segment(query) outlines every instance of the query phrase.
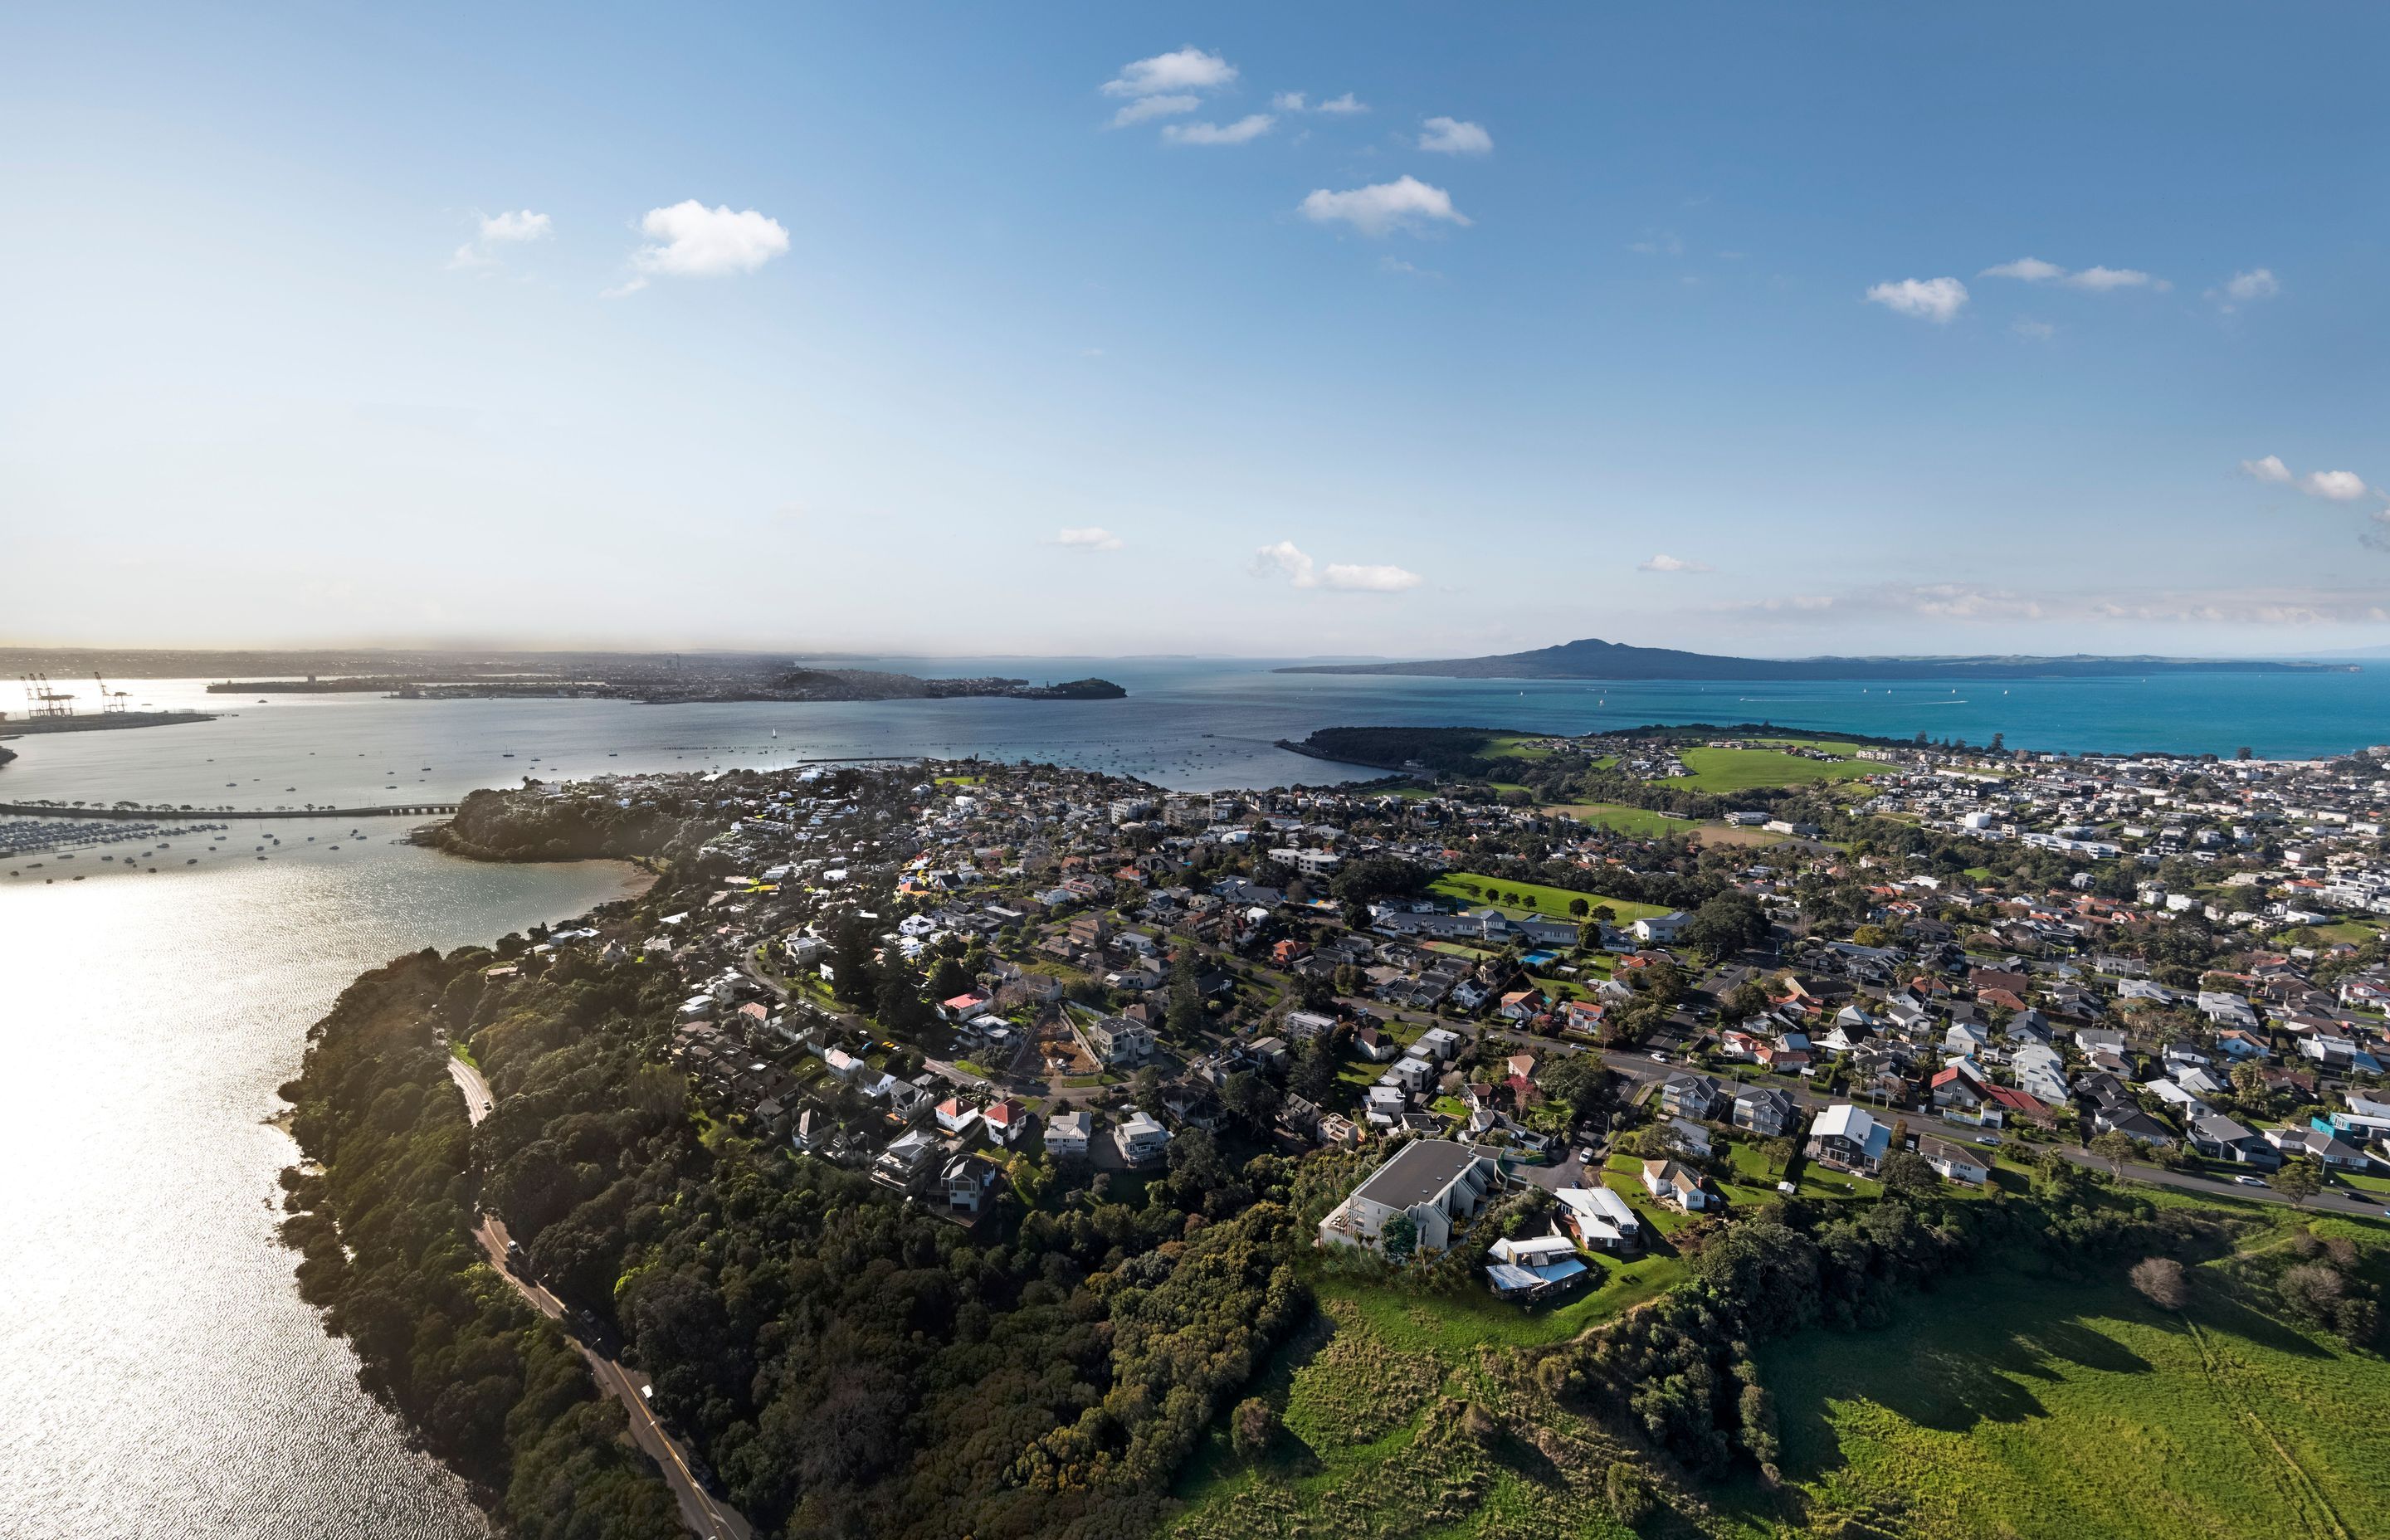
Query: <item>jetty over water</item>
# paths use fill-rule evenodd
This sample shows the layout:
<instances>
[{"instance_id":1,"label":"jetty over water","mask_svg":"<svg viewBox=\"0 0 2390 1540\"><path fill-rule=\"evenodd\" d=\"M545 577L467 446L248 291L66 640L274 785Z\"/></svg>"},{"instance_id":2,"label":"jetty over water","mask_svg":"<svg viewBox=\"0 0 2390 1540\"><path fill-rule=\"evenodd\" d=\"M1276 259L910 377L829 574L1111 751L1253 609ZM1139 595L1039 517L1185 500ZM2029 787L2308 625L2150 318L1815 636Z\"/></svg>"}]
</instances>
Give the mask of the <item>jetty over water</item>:
<instances>
[{"instance_id":1,"label":"jetty over water","mask_svg":"<svg viewBox=\"0 0 2390 1540\"><path fill-rule=\"evenodd\" d=\"M457 813L457 802L418 802L358 807L280 808L246 810L218 807L126 807L76 806L53 802L0 804L0 815L130 820L192 820L346 818L390 816L448 816Z\"/></svg>"}]
</instances>

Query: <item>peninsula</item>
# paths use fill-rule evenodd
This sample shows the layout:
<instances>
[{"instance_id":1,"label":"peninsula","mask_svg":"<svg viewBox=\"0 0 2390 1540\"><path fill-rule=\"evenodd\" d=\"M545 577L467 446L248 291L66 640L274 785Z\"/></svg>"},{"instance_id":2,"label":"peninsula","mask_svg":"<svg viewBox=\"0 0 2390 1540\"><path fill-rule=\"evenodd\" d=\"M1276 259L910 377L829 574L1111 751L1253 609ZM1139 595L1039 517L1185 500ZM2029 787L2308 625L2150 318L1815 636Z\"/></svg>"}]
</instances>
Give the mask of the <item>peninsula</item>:
<instances>
[{"instance_id":1,"label":"peninsula","mask_svg":"<svg viewBox=\"0 0 2390 1540\"><path fill-rule=\"evenodd\" d=\"M1288 666L1276 673L1534 679L1780 681L1784 680L1934 680L2090 678L2165 674L2279 674L2358 671L2357 664L2276 661L2080 655L2041 657L2011 655L1835 657L1757 660L1634 646L1589 638L1523 652L1466 659Z\"/></svg>"},{"instance_id":2,"label":"peninsula","mask_svg":"<svg viewBox=\"0 0 2390 1540\"><path fill-rule=\"evenodd\" d=\"M418 699L572 698L621 699L638 702L858 701L986 697L1046 700L1115 700L1129 693L1121 685L1098 677L1041 681L1008 676L928 677L891 670L829 665L851 661L761 652L652 653L588 651L292 650L248 651L0 648L0 668L64 677L97 671L122 679L208 679L211 695L260 698L280 695L379 695ZM8 719L0 714L0 736L208 720L206 712L112 712Z\"/></svg>"}]
</instances>

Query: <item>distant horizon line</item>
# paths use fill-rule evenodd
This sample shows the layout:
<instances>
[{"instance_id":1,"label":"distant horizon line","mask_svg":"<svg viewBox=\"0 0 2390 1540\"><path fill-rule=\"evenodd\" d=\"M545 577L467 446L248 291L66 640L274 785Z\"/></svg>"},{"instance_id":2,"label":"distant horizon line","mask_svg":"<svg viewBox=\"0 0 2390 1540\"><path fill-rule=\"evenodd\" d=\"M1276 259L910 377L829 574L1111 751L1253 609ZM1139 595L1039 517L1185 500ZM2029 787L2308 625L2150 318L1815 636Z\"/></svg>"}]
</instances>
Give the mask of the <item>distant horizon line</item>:
<instances>
[{"instance_id":1,"label":"distant horizon line","mask_svg":"<svg viewBox=\"0 0 2390 1540\"><path fill-rule=\"evenodd\" d=\"M816 648L761 646L546 646L472 642L339 643L270 646L255 645L101 646L71 644L32 644L0 641L0 660L56 656L252 656L266 660L331 654L409 654L445 658L476 654L519 657L786 657L792 662L833 663L869 661L1003 660L1023 661L1390 663L1449 661L1424 654L1188 651L1143 652L958 650ZM2390 644L2361 648L2305 651L2178 652L1846 652L1703 654L1771 662L1802 662L1828 659L1857 661L1939 661L1983 658L2106 658L2197 661L2309 661L2390 657Z\"/></svg>"}]
</instances>

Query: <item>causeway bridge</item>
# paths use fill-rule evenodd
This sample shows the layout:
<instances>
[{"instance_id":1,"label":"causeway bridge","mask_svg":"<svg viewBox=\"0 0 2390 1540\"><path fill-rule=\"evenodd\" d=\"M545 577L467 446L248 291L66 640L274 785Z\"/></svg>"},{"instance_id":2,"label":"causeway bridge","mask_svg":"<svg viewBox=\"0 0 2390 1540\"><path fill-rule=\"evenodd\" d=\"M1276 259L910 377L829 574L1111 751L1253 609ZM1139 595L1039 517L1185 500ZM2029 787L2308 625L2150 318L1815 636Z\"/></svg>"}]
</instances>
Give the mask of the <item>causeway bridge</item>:
<instances>
[{"instance_id":1,"label":"causeway bridge","mask_svg":"<svg viewBox=\"0 0 2390 1540\"><path fill-rule=\"evenodd\" d=\"M456 814L457 802L418 802L356 807L242 809L199 807L77 806L45 802L41 803L0 803L0 815L13 815L56 818L110 819L132 821L172 820L350 818L390 816L443 816Z\"/></svg>"}]
</instances>

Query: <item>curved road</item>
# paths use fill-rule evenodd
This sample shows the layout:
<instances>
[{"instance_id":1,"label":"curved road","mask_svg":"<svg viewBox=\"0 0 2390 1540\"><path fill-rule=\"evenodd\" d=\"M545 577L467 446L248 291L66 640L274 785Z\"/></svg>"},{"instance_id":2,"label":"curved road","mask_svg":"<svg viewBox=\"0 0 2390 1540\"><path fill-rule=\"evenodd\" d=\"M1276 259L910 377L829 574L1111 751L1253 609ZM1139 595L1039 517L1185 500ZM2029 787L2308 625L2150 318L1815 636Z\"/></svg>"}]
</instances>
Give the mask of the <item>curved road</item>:
<instances>
[{"instance_id":1,"label":"curved road","mask_svg":"<svg viewBox=\"0 0 2390 1540\"><path fill-rule=\"evenodd\" d=\"M739 1512L714 1498L696 1478L687 1450L662 1427L646 1398L647 1377L596 1351L570 1330L571 1317L563 1303L539 1284L512 1271L507 1255L510 1238L501 1219L483 1213L474 1232L493 1265L535 1310L566 1328L566 1338L583 1355L598 1385L624 1406L634 1441L653 1459L676 1497L683 1519L693 1533L709 1540L752 1540L752 1528ZM469 1119L478 1124L492 1107L495 1098L482 1073L452 1054L448 1061L449 1073L465 1096Z\"/></svg>"}]
</instances>

